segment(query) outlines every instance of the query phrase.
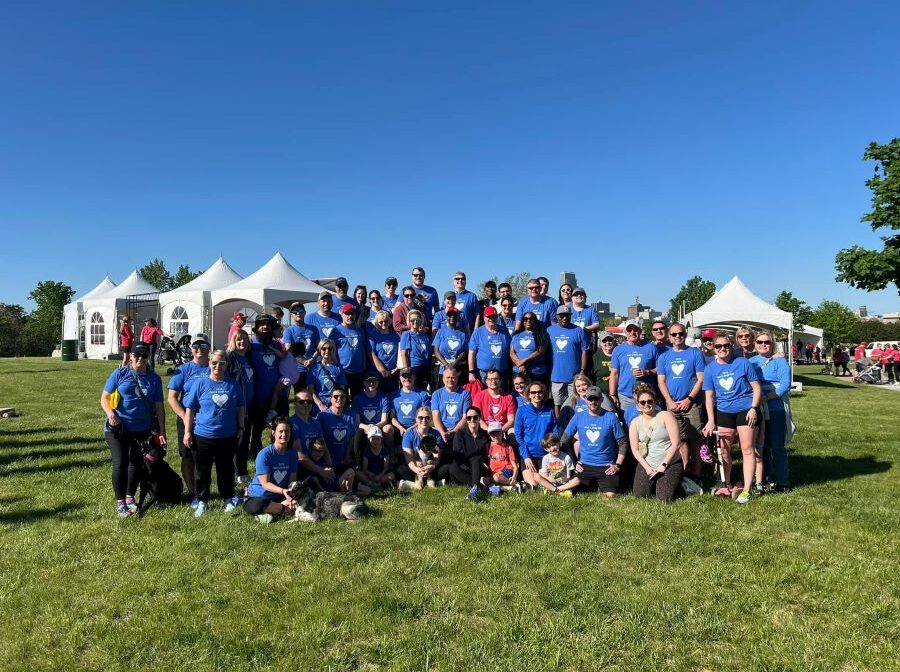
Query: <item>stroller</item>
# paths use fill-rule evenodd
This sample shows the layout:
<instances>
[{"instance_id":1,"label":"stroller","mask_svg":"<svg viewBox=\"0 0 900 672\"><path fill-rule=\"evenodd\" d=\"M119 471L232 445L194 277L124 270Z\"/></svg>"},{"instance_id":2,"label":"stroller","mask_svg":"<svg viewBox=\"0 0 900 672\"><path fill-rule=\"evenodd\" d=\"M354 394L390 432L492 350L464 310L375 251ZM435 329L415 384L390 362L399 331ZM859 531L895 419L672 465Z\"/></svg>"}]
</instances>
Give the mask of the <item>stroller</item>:
<instances>
[{"instance_id":1,"label":"stroller","mask_svg":"<svg viewBox=\"0 0 900 672\"><path fill-rule=\"evenodd\" d=\"M826 360L825 365L821 368L820 374L832 376L830 375L836 375L831 362Z\"/></svg>"},{"instance_id":2,"label":"stroller","mask_svg":"<svg viewBox=\"0 0 900 672\"><path fill-rule=\"evenodd\" d=\"M725 480L724 461L722 457L722 444L717 430L715 430L706 438L706 442L700 447L700 458L702 462L712 465L718 480L715 486L710 489L710 494L715 496L730 497L732 492Z\"/></svg>"},{"instance_id":3,"label":"stroller","mask_svg":"<svg viewBox=\"0 0 900 672\"><path fill-rule=\"evenodd\" d=\"M865 383L878 385L882 384L881 377L881 368L880 363L871 363L857 375L854 382L859 383Z\"/></svg>"},{"instance_id":4,"label":"stroller","mask_svg":"<svg viewBox=\"0 0 900 672\"><path fill-rule=\"evenodd\" d=\"M159 349L157 359L159 364L170 362L173 366L167 369L167 375L172 375L177 368L181 365L192 360L192 355L190 345L191 339L191 335L185 334L176 341L168 337L164 337Z\"/></svg>"},{"instance_id":5,"label":"stroller","mask_svg":"<svg viewBox=\"0 0 900 672\"><path fill-rule=\"evenodd\" d=\"M168 363L177 364L176 348L173 339L167 336L162 336L160 342L156 356L157 364L162 365Z\"/></svg>"}]
</instances>

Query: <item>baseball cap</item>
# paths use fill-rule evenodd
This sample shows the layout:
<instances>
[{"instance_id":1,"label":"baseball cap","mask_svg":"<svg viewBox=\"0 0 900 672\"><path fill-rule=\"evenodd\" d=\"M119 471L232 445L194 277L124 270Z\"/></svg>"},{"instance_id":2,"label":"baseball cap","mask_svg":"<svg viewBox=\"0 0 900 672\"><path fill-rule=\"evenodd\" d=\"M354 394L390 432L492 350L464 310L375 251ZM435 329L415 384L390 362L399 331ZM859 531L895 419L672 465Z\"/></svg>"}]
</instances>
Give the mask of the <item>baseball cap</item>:
<instances>
[{"instance_id":1,"label":"baseball cap","mask_svg":"<svg viewBox=\"0 0 900 672\"><path fill-rule=\"evenodd\" d=\"M497 421L493 421L488 423L488 433L502 432L503 425Z\"/></svg>"},{"instance_id":2,"label":"baseball cap","mask_svg":"<svg viewBox=\"0 0 900 672\"><path fill-rule=\"evenodd\" d=\"M563 304L558 307L556 313L558 315L562 314L565 315L571 315L571 310L567 305Z\"/></svg>"},{"instance_id":3,"label":"baseball cap","mask_svg":"<svg viewBox=\"0 0 900 672\"><path fill-rule=\"evenodd\" d=\"M602 393L599 387L593 386L588 388L585 394L585 399L590 399L595 398L601 400L603 399Z\"/></svg>"},{"instance_id":4,"label":"baseball cap","mask_svg":"<svg viewBox=\"0 0 900 672\"><path fill-rule=\"evenodd\" d=\"M335 286L338 287L348 287L348 282L346 278L342 277L338 277L335 281Z\"/></svg>"},{"instance_id":5,"label":"baseball cap","mask_svg":"<svg viewBox=\"0 0 900 672\"><path fill-rule=\"evenodd\" d=\"M716 337L717 333L716 329L704 329L700 335L702 339L711 339Z\"/></svg>"},{"instance_id":6,"label":"baseball cap","mask_svg":"<svg viewBox=\"0 0 900 672\"><path fill-rule=\"evenodd\" d=\"M630 327L635 327L639 329L641 328L641 327L640 323L636 320L634 319L630 319L625 322L624 327L626 330Z\"/></svg>"},{"instance_id":7,"label":"baseball cap","mask_svg":"<svg viewBox=\"0 0 900 672\"><path fill-rule=\"evenodd\" d=\"M246 321L247 317L244 313L240 312L235 312L233 315L232 320L242 320Z\"/></svg>"},{"instance_id":8,"label":"baseball cap","mask_svg":"<svg viewBox=\"0 0 900 672\"><path fill-rule=\"evenodd\" d=\"M383 437L383 433L380 427L376 426L371 426L367 431L367 437L370 438L377 436L378 437Z\"/></svg>"},{"instance_id":9,"label":"baseball cap","mask_svg":"<svg viewBox=\"0 0 900 672\"><path fill-rule=\"evenodd\" d=\"M133 344L131 351L133 355L134 354L139 353L149 355L151 349L147 345L141 342L137 342Z\"/></svg>"},{"instance_id":10,"label":"baseball cap","mask_svg":"<svg viewBox=\"0 0 900 672\"><path fill-rule=\"evenodd\" d=\"M207 334L200 332L195 333L191 340L191 346L202 344L209 346L209 338Z\"/></svg>"},{"instance_id":11,"label":"baseball cap","mask_svg":"<svg viewBox=\"0 0 900 672\"><path fill-rule=\"evenodd\" d=\"M290 313L305 313L306 311L305 306L300 302L293 302L290 306Z\"/></svg>"},{"instance_id":12,"label":"baseball cap","mask_svg":"<svg viewBox=\"0 0 900 672\"><path fill-rule=\"evenodd\" d=\"M402 368L399 372L399 375L403 376L404 375L410 375L414 374L414 370L413 369L409 367L404 367L406 368Z\"/></svg>"},{"instance_id":13,"label":"baseball cap","mask_svg":"<svg viewBox=\"0 0 900 672\"><path fill-rule=\"evenodd\" d=\"M321 291L318 296L318 300L322 300L326 298L332 298L332 296L330 292L326 291Z\"/></svg>"},{"instance_id":14,"label":"baseball cap","mask_svg":"<svg viewBox=\"0 0 900 672\"><path fill-rule=\"evenodd\" d=\"M392 276L388 276L385 280L384 284L387 285L394 284L392 285L397 285L398 281L396 277Z\"/></svg>"},{"instance_id":15,"label":"baseball cap","mask_svg":"<svg viewBox=\"0 0 900 672\"><path fill-rule=\"evenodd\" d=\"M612 334L608 331L603 331L599 332L598 337L601 342L606 339L609 338L614 338L613 334Z\"/></svg>"},{"instance_id":16,"label":"baseball cap","mask_svg":"<svg viewBox=\"0 0 900 672\"><path fill-rule=\"evenodd\" d=\"M484 317L488 317L495 316L497 315L497 311L495 307L493 306L489 306L485 308L484 313Z\"/></svg>"},{"instance_id":17,"label":"baseball cap","mask_svg":"<svg viewBox=\"0 0 900 672\"><path fill-rule=\"evenodd\" d=\"M354 305L349 303L345 303L340 309L340 313L344 314L353 313L356 309Z\"/></svg>"},{"instance_id":18,"label":"baseball cap","mask_svg":"<svg viewBox=\"0 0 900 672\"><path fill-rule=\"evenodd\" d=\"M447 310L445 311L447 316L452 315L460 315L460 311L454 306L451 306L445 309Z\"/></svg>"},{"instance_id":19,"label":"baseball cap","mask_svg":"<svg viewBox=\"0 0 900 672\"><path fill-rule=\"evenodd\" d=\"M456 298L456 293L452 291L449 291L445 292L443 297L446 301L446 299L451 299L455 300Z\"/></svg>"},{"instance_id":20,"label":"baseball cap","mask_svg":"<svg viewBox=\"0 0 900 672\"><path fill-rule=\"evenodd\" d=\"M364 381L373 380L378 380L378 376L373 373L371 373L366 375L363 379Z\"/></svg>"},{"instance_id":21,"label":"baseball cap","mask_svg":"<svg viewBox=\"0 0 900 672\"><path fill-rule=\"evenodd\" d=\"M586 292L583 288L579 287L578 287L573 290L573 295L580 294L586 296Z\"/></svg>"}]
</instances>

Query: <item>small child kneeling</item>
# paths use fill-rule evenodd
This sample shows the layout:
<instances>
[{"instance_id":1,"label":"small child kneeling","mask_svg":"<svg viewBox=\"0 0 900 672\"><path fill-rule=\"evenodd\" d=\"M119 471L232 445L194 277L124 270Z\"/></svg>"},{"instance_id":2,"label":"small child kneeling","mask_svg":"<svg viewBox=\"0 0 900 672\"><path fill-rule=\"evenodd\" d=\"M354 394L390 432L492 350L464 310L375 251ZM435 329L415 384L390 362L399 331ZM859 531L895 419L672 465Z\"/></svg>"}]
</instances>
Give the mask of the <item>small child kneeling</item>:
<instances>
[{"instance_id":1,"label":"small child kneeling","mask_svg":"<svg viewBox=\"0 0 900 672\"><path fill-rule=\"evenodd\" d=\"M573 497L572 490L580 484L579 478L573 476L575 466L571 457L566 453L561 451L561 439L556 433L549 433L543 437L541 444L547 454L543 457L538 475L538 480L545 491L568 497Z\"/></svg>"},{"instance_id":2,"label":"small child kneeling","mask_svg":"<svg viewBox=\"0 0 900 672\"><path fill-rule=\"evenodd\" d=\"M500 489L509 490L515 486L518 480L518 462L512 447L505 443L505 439L502 424L496 421L488 423L488 433L492 442L486 447L487 466L490 476L482 477L482 484L487 487L490 494L499 494Z\"/></svg>"}]
</instances>

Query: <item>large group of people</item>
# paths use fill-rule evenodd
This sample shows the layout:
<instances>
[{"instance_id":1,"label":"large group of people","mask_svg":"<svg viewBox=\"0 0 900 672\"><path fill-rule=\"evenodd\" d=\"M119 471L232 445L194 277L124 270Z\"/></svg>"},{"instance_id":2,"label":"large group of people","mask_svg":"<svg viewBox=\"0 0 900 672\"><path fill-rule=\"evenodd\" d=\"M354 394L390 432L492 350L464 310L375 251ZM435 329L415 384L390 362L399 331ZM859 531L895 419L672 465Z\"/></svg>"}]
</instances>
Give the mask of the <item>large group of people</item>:
<instances>
[{"instance_id":1,"label":"large group of people","mask_svg":"<svg viewBox=\"0 0 900 672\"><path fill-rule=\"evenodd\" d=\"M213 468L225 511L243 510L265 522L294 509L287 486L302 478L315 490L354 492L362 497L391 487L411 491L451 484L464 485L469 499L480 501L502 493L532 490L567 497L578 491L598 490L610 498L625 492L666 502L704 488L744 505L763 493L789 490L786 444L791 433L789 364L776 350L772 333L740 327L734 336L706 329L690 347L686 326L657 318L650 327L648 339L637 320L626 320L623 339L603 328L583 289L564 284L553 298L546 277L528 280L525 297L515 298L508 283L487 283L481 298L466 288L467 274L457 271L444 295L425 283L425 269L416 266L402 290L395 276L386 279L383 292L357 284L351 296L346 278L337 278L335 292L322 291L310 315L301 301L255 317L249 330L246 316L236 313L224 349L211 350L211 339L201 332L191 337L192 360L180 366L168 381L166 403L175 415L182 476L195 517L209 511ZM140 479L141 445L167 442L162 379L148 365L151 347L134 340L122 366L111 373L101 396L112 463L117 514L124 519L137 511L134 496ZM732 447L736 442L742 458L741 476L732 476ZM718 483L708 464L710 453L719 461Z\"/></svg>"}]
</instances>

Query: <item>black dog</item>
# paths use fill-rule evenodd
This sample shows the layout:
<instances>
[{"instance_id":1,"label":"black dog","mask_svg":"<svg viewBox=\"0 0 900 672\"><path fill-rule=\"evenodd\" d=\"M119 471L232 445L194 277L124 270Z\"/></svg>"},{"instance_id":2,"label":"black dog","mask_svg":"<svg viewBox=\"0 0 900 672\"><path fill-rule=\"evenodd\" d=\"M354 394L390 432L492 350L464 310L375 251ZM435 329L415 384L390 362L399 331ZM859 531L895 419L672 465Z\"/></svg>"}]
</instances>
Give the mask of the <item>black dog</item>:
<instances>
[{"instance_id":1,"label":"black dog","mask_svg":"<svg viewBox=\"0 0 900 672\"><path fill-rule=\"evenodd\" d=\"M181 478L165 460L166 449L152 440L142 442L141 447L143 457L140 478L140 497L138 503L138 515L142 517L152 505L157 502L172 504L180 502L183 487Z\"/></svg>"}]
</instances>

